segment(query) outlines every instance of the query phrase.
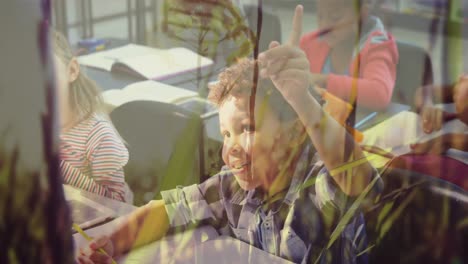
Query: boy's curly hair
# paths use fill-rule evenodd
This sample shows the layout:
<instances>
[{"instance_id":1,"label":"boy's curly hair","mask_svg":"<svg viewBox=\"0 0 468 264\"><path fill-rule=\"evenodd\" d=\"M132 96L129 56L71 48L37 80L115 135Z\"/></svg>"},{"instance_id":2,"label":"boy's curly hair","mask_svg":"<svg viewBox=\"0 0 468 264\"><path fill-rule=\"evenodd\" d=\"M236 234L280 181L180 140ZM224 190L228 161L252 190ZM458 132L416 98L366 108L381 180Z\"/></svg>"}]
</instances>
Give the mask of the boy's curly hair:
<instances>
[{"instance_id":1,"label":"boy's curly hair","mask_svg":"<svg viewBox=\"0 0 468 264\"><path fill-rule=\"evenodd\" d=\"M255 105L266 103L270 109L276 113L280 121L288 121L297 118L297 114L277 89L269 78L265 79L258 78L257 85L254 81L254 73L257 68L257 61L247 58L243 58L219 74L217 83L209 87L210 89L207 99L219 107L225 102L225 100L233 96L236 97L246 97L255 96ZM255 86L257 87L255 94L252 94Z\"/></svg>"}]
</instances>

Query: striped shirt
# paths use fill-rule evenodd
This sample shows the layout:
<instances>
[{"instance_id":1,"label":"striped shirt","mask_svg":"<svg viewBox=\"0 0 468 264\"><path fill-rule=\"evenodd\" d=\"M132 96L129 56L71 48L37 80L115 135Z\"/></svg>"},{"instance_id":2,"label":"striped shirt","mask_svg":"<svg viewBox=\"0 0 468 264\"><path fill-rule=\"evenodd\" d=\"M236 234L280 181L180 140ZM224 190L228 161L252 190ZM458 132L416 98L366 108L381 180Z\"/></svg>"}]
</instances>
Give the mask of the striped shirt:
<instances>
[{"instance_id":1,"label":"striped shirt","mask_svg":"<svg viewBox=\"0 0 468 264\"><path fill-rule=\"evenodd\" d=\"M123 202L128 201L131 192L126 185L124 176L123 167L128 161L129 156L128 151L115 131L113 127L107 119L94 113L90 118L78 124L69 130L60 135L60 169L65 183L81 189Z\"/></svg>"},{"instance_id":2,"label":"striped shirt","mask_svg":"<svg viewBox=\"0 0 468 264\"><path fill-rule=\"evenodd\" d=\"M367 263L367 255L364 251L367 247L364 218L358 207L352 206L355 200L342 192L331 177L316 154L311 156L307 147L295 167L295 171L284 199L275 201L266 209L261 189L247 191L243 190L236 181L232 173L228 171L223 171L200 184L162 192L172 231L186 228L194 224L199 225L207 224L216 228L220 234L234 237L270 253L297 263ZM371 192L364 195L375 195L383 188L383 184L376 170L374 170ZM335 241L330 241L334 231L341 229L340 234ZM344 217L348 212L352 217ZM328 243L333 245L327 248Z\"/></svg>"}]
</instances>

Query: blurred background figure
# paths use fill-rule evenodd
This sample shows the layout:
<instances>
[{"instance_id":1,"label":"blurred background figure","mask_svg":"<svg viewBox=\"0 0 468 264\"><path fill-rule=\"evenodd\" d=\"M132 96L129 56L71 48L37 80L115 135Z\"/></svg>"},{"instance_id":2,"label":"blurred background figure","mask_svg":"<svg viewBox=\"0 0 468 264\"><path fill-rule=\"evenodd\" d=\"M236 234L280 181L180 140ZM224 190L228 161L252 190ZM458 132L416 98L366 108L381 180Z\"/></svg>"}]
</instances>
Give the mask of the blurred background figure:
<instances>
[{"instance_id":1,"label":"blurred background figure","mask_svg":"<svg viewBox=\"0 0 468 264\"><path fill-rule=\"evenodd\" d=\"M0 243L1 247L0 263L73 263L73 249L69 211L65 203L59 170L58 147L58 121L56 117L53 63L48 34L51 1L43 1L5 1L0 3L0 30L2 37L0 53L4 61L0 71L0 160Z\"/></svg>"},{"instance_id":2,"label":"blurred background figure","mask_svg":"<svg viewBox=\"0 0 468 264\"><path fill-rule=\"evenodd\" d=\"M57 81L57 91L59 102L60 132L60 169L65 183L75 187L123 202L133 202L132 193L125 181L123 167L127 164L129 157L128 151L105 111L104 104L99 87L81 71L77 59L73 54L68 42L61 33L51 30L52 40Z\"/></svg>"},{"instance_id":3,"label":"blurred background figure","mask_svg":"<svg viewBox=\"0 0 468 264\"><path fill-rule=\"evenodd\" d=\"M396 77L396 66L398 62L398 53L395 40L391 34L387 32L381 20L374 16L369 15L370 7L370 1L366 0L349 1L345 0L316 0L318 30L304 35L301 40L301 47L305 52L309 60L312 74L311 83L318 86L354 105L355 100L358 106L379 110L384 109L389 105L392 95Z\"/></svg>"}]
</instances>

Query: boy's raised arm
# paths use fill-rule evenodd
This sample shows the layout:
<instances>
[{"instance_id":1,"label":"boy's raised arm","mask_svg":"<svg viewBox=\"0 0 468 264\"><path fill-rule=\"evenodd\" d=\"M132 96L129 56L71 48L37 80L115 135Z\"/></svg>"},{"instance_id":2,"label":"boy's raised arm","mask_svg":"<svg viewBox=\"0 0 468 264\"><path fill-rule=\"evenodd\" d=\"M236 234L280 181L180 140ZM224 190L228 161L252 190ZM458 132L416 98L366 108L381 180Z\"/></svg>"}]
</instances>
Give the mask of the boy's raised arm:
<instances>
[{"instance_id":1,"label":"boy's raised arm","mask_svg":"<svg viewBox=\"0 0 468 264\"><path fill-rule=\"evenodd\" d=\"M269 50L259 55L259 59L261 67L260 76L264 78L269 77L284 97L297 113L320 156L331 175L344 193L354 196L362 192L369 183L374 171L369 163L364 159L364 155L360 147L346 131L343 127L325 112L309 92L310 78L309 63L305 54L299 47L299 43L302 32L302 18L303 10L302 6L297 6L293 20L293 28L288 42L282 46L276 42L272 42ZM350 169L345 172L337 172L336 168L346 166Z\"/></svg>"}]
</instances>

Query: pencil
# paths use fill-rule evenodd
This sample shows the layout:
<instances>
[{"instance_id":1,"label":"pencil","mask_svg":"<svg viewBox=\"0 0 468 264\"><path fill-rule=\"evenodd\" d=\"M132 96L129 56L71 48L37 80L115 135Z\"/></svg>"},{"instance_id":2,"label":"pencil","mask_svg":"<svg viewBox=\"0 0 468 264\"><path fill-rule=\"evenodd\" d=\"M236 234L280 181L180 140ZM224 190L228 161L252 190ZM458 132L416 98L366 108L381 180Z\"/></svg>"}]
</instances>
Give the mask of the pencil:
<instances>
[{"instance_id":1,"label":"pencil","mask_svg":"<svg viewBox=\"0 0 468 264\"><path fill-rule=\"evenodd\" d=\"M88 241L90 241L93 239L87 235L76 223L73 223L72 227L81 235ZM105 249L100 248L98 251L101 253L106 255L110 257L104 250ZM111 256L112 262L112 264L118 264L112 258Z\"/></svg>"},{"instance_id":2,"label":"pencil","mask_svg":"<svg viewBox=\"0 0 468 264\"><path fill-rule=\"evenodd\" d=\"M363 118L363 119L356 124L355 125L354 127L357 129L358 129L363 125L377 116L378 113L376 112L372 112L372 113Z\"/></svg>"}]
</instances>

